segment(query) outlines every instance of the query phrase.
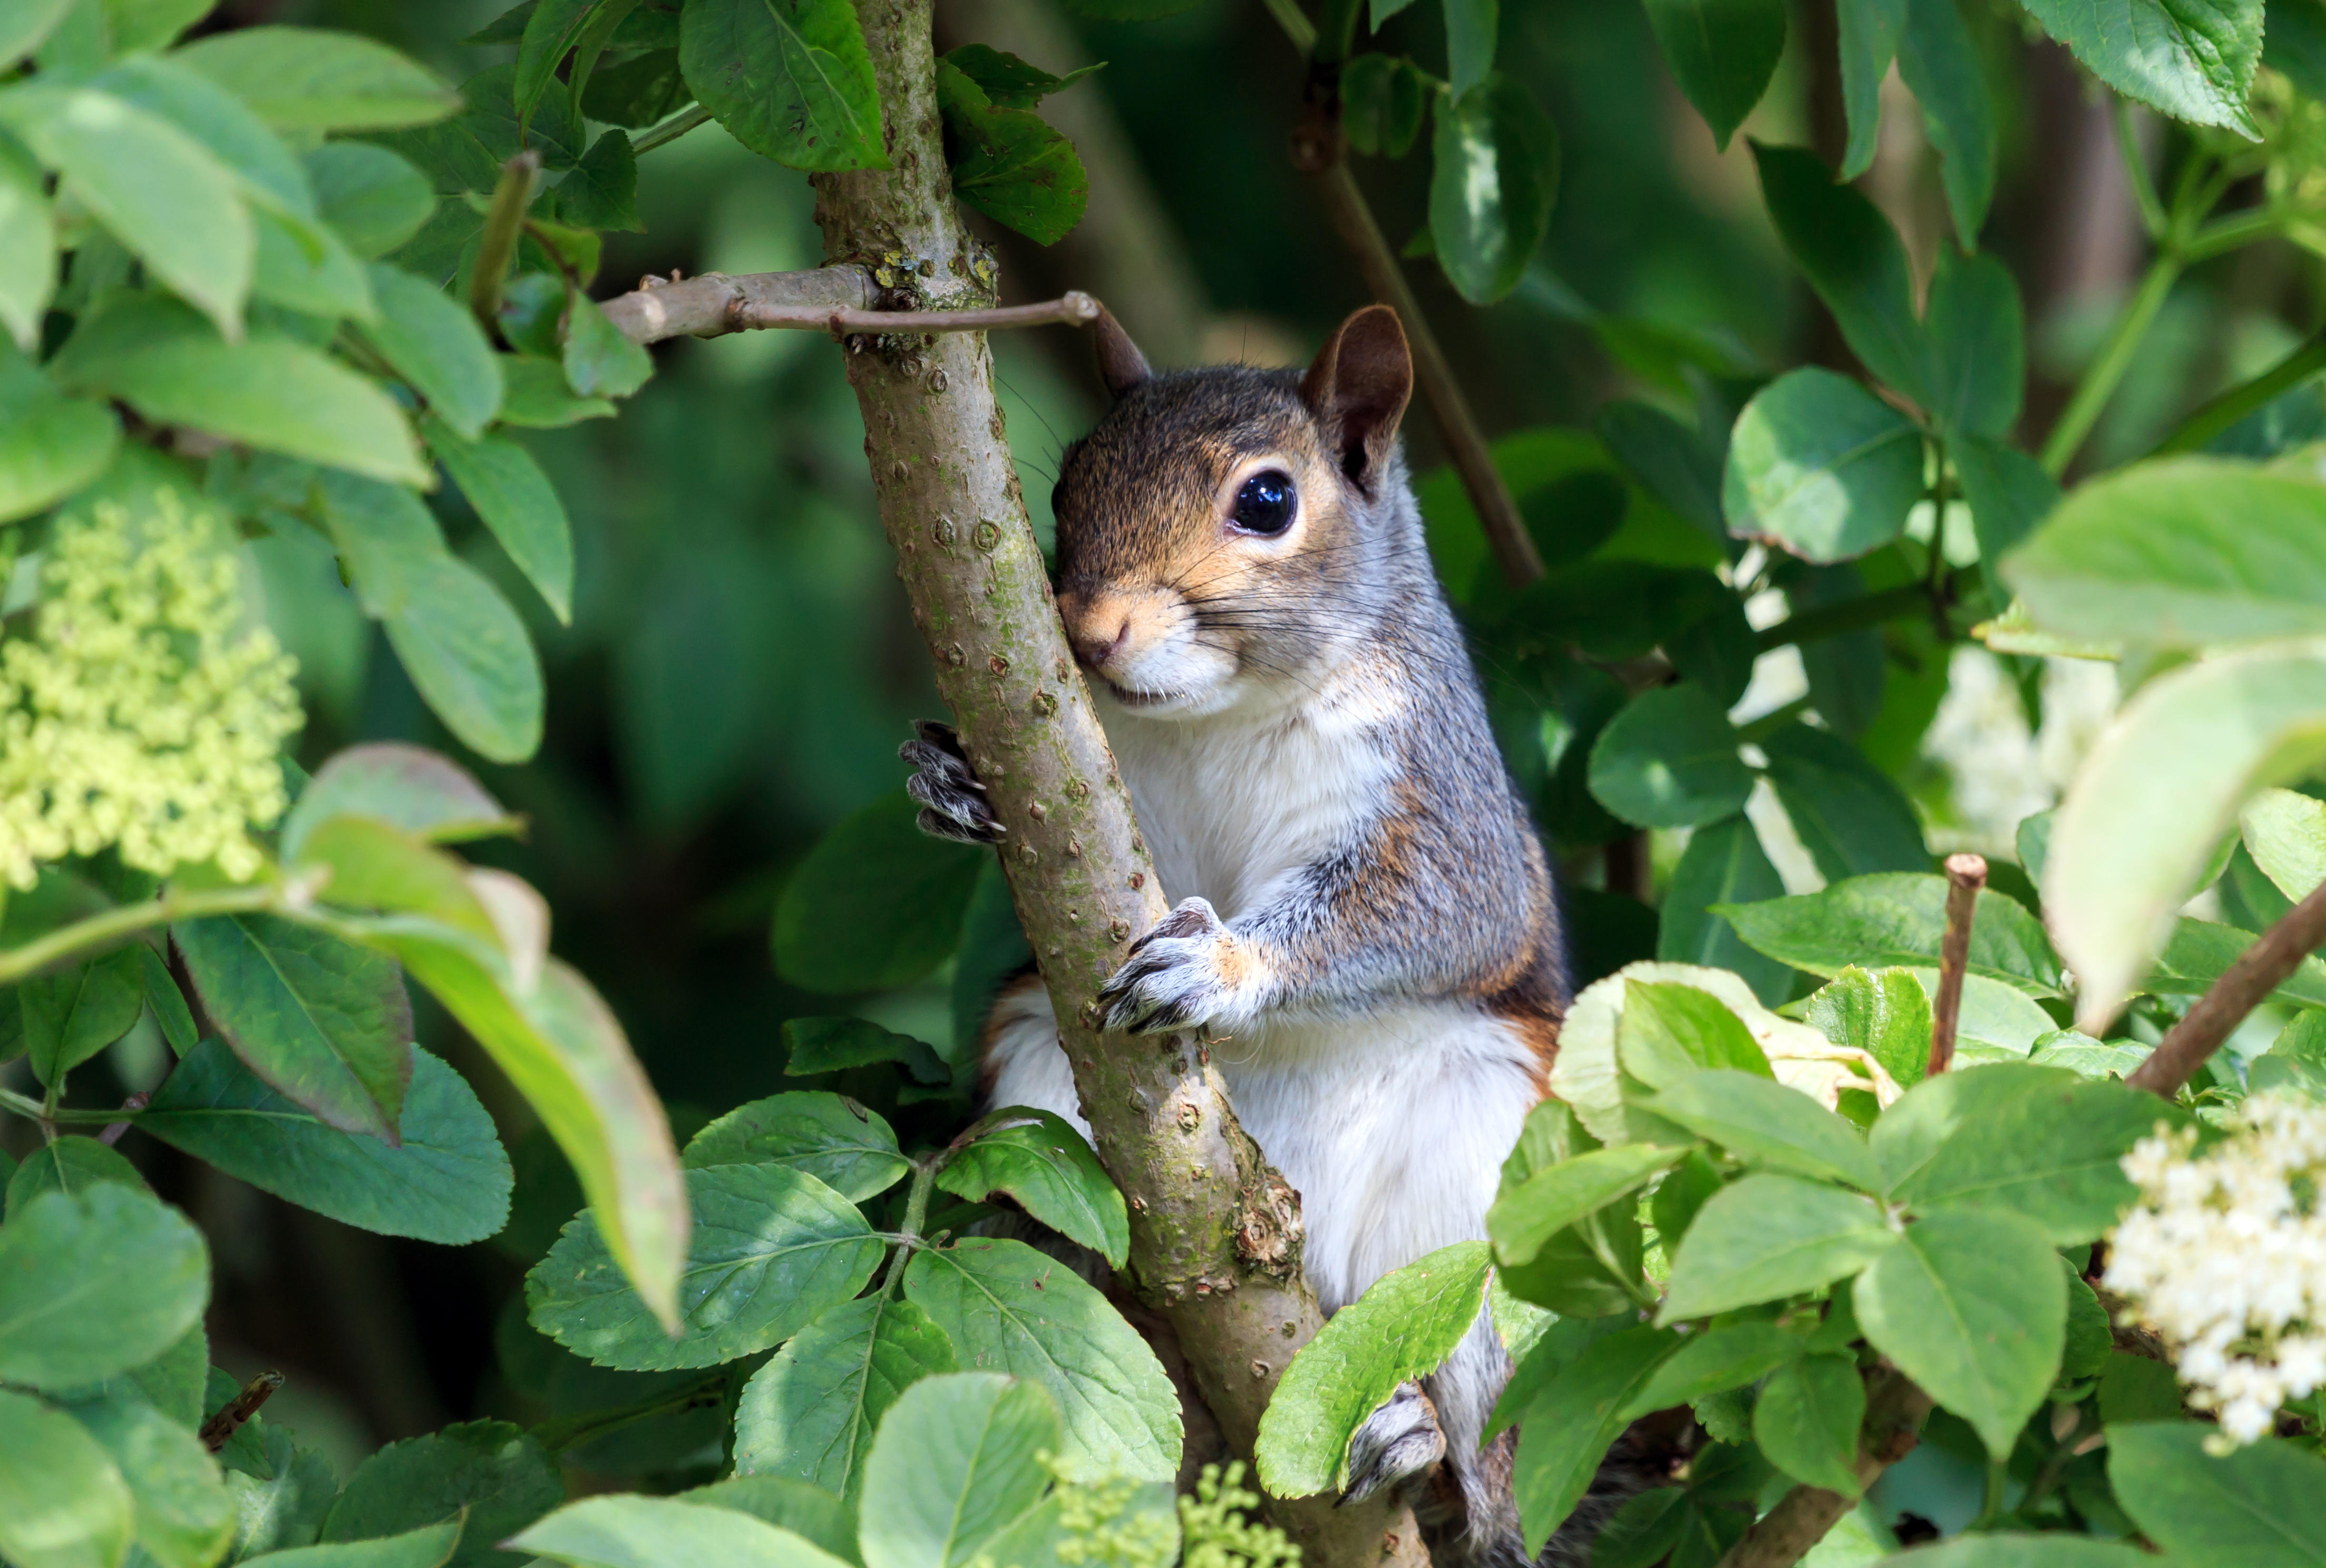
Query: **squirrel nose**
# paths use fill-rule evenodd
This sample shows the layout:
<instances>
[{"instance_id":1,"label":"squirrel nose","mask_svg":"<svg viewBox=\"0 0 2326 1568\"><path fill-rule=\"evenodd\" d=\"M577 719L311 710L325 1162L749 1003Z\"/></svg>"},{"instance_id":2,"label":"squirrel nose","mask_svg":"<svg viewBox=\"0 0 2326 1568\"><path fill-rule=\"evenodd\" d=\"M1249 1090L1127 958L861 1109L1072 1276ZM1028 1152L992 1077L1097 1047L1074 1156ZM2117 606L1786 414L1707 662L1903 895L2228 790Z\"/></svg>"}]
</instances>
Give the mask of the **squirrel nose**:
<instances>
[{"instance_id":1,"label":"squirrel nose","mask_svg":"<svg viewBox=\"0 0 2326 1568\"><path fill-rule=\"evenodd\" d=\"M1087 667L1101 668L1123 645L1130 635L1130 617L1125 614L1120 617L1112 636L1078 628L1070 635L1070 640L1079 660Z\"/></svg>"}]
</instances>

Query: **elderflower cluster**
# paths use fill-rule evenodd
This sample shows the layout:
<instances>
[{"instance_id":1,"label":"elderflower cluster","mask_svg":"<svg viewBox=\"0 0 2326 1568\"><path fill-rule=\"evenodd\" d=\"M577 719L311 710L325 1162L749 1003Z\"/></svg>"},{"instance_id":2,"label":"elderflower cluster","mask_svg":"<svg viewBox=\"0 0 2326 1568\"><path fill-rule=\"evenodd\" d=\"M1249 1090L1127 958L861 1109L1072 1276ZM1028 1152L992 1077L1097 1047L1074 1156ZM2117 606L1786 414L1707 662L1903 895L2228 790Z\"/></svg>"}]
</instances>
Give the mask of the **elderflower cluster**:
<instances>
[{"instance_id":1,"label":"elderflower cluster","mask_svg":"<svg viewBox=\"0 0 2326 1568\"><path fill-rule=\"evenodd\" d=\"M124 863L162 876L182 863L214 861L228 877L248 878L263 863L249 830L271 825L288 803L276 751L302 720L292 680L295 664L264 627L240 632L237 566L212 517L163 490L137 517L114 503L57 522L49 542L31 634L0 643L0 880L29 889L41 862L117 846Z\"/></svg>"},{"instance_id":2,"label":"elderflower cluster","mask_svg":"<svg viewBox=\"0 0 2326 1568\"><path fill-rule=\"evenodd\" d=\"M1183 1540L1183 1568L1298 1568L1302 1553L1279 1527L1255 1523L1247 1516L1262 1502L1259 1495L1241 1486L1244 1465L1234 1461L1222 1472L1217 1465L1205 1464L1199 1475L1196 1497L1178 1498Z\"/></svg>"},{"instance_id":3,"label":"elderflower cluster","mask_svg":"<svg viewBox=\"0 0 2326 1568\"><path fill-rule=\"evenodd\" d=\"M2171 1345L2192 1404L2217 1411L2223 1433L2234 1444L2252 1442L2270 1433L2278 1408L2326 1385L2326 1211L2319 1201L2326 1178L2326 1108L2266 1093L2247 1099L2230 1122L2228 1138L2199 1155L2193 1128L2144 1139L2122 1163L2143 1198L2113 1234L2105 1283L2134 1302L2142 1319Z\"/></svg>"},{"instance_id":4,"label":"elderflower cluster","mask_svg":"<svg viewBox=\"0 0 2326 1568\"><path fill-rule=\"evenodd\" d=\"M1056 1494L1061 1536L1056 1549L1056 1561L1069 1568L1169 1568L1175 1558L1176 1534L1168 1513L1134 1508L1143 1485L1128 1476L1112 1476L1093 1481L1078 1481L1061 1477Z\"/></svg>"}]
</instances>

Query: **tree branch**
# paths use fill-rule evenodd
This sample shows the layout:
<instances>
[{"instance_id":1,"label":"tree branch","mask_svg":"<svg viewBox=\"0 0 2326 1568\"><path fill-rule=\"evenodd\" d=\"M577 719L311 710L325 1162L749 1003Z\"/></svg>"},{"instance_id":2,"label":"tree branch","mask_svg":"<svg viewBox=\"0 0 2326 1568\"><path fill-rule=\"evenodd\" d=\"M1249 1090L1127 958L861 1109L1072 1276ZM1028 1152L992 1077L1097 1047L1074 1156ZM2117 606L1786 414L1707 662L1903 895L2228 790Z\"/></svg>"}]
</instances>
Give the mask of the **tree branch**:
<instances>
[{"instance_id":1,"label":"tree branch","mask_svg":"<svg viewBox=\"0 0 2326 1568\"><path fill-rule=\"evenodd\" d=\"M647 278L632 292L601 302L600 308L624 336L642 345L682 336L710 338L754 329L823 330L840 335L958 332L1051 324L1088 325L1103 313L1096 299L1082 291L1070 291L1058 299L1012 307L926 311L878 310L881 292L867 268L842 265L797 272L744 274L709 274L687 280Z\"/></svg>"},{"instance_id":2,"label":"tree branch","mask_svg":"<svg viewBox=\"0 0 2326 1568\"><path fill-rule=\"evenodd\" d=\"M1789 1568L1818 1544L1857 1499L1833 1491L1803 1484L1794 1487L1731 1548L1717 1568ZM1921 1423L1932 1408L1932 1399L1903 1374L1893 1369L1880 1374L1870 1394L1856 1467L1861 1494L1884 1470L1909 1453L1918 1443Z\"/></svg>"},{"instance_id":3,"label":"tree branch","mask_svg":"<svg viewBox=\"0 0 2326 1568\"><path fill-rule=\"evenodd\" d=\"M2326 942L2326 883L2321 883L2243 951L2165 1035L2155 1050L2125 1081L2171 1099L2221 1045L2238 1024L2296 970L2303 958Z\"/></svg>"},{"instance_id":4,"label":"tree branch","mask_svg":"<svg viewBox=\"0 0 2326 1568\"><path fill-rule=\"evenodd\" d=\"M1158 1040L1101 1035L1089 1020L1090 1000L1139 934L1168 909L1085 687L1065 641L1007 447L984 338L954 333L856 340L848 357L881 516L914 616L989 802L1009 832L1003 863L1022 923L1056 1007L1059 1033L1099 1154L1129 1201L1132 1240L1126 1282L1171 1322L1204 1396L1233 1445L1248 1455L1265 1402L1287 1360L1323 1322L1315 1296L1300 1276L1298 1199L1237 1124L1207 1051L1188 1034ZM814 176L828 259L837 265L900 256L898 303L944 309L989 306L990 260L966 230L952 199L935 106L929 0L869 0L860 9L883 107L889 168ZM1423 1552L1410 1513L1378 1499L1337 1509L1321 1498L1276 1504L1271 1514L1302 1546L1311 1568L1368 1568L1385 1560L1419 1568Z\"/></svg>"},{"instance_id":5,"label":"tree branch","mask_svg":"<svg viewBox=\"0 0 2326 1568\"><path fill-rule=\"evenodd\" d=\"M1948 1071L1953 1059L1963 987L1977 894L1987 880L1987 865L1982 857L1969 852L1949 855L1945 863L1948 886L1938 993L1934 999L1932 1029L1926 1074L1932 1077Z\"/></svg>"}]
</instances>

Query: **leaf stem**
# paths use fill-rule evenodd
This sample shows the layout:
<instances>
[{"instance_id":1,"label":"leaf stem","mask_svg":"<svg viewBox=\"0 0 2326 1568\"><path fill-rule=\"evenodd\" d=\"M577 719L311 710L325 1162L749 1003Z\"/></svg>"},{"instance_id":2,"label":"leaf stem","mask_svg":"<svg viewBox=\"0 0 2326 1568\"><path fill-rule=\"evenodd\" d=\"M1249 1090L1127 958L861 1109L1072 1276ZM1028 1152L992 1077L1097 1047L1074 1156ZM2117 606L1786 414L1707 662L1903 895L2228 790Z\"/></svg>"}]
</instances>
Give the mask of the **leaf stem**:
<instances>
[{"instance_id":1,"label":"leaf stem","mask_svg":"<svg viewBox=\"0 0 2326 1568\"><path fill-rule=\"evenodd\" d=\"M41 1102L16 1091L0 1087L0 1109L10 1110L27 1118L46 1123L51 1118Z\"/></svg>"},{"instance_id":2,"label":"leaf stem","mask_svg":"<svg viewBox=\"0 0 2326 1568\"><path fill-rule=\"evenodd\" d=\"M284 888L273 883L185 892L170 889L154 900L120 906L58 929L20 947L0 951L0 985L14 983L86 950L108 944L146 929L203 915L284 908Z\"/></svg>"},{"instance_id":3,"label":"leaf stem","mask_svg":"<svg viewBox=\"0 0 2326 1568\"><path fill-rule=\"evenodd\" d=\"M2321 371L2326 371L2326 335L2322 335L2296 348L2264 373L2219 394L2192 413L2154 449L2157 455L2200 450L2217 436Z\"/></svg>"},{"instance_id":4,"label":"leaf stem","mask_svg":"<svg viewBox=\"0 0 2326 1568\"><path fill-rule=\"evenodd\" d=\"M504 280L516 251L541 161L539 152L528 149L513 155L502 167L480 237L470 280L470 309L490 339L498 341L498 316Z\"/></svg>"},{"instance_id":5,"label":"leaf stem","mask_svg":"<svg viewBox=\"0 0 2326 1568\"><path fill-rule=\"evenodd\" d=\"M2066 470L2128 370L2135 355L2160 311L2183 265L2180 255L2169 248L2157 255L2135 293L2120 311L2103 348L2086 371L2043 445L2040 457L2043 469L2056 479Z\"/></svg>"},{"instance_id":6,"label":"leaf stem","mask_svg":"<svg viewBox=\"0 0 2326 1568\"><path fill-rule=\"evenodd\" d=\"M2162 241L2168 230L2169 219L2158 195L2133 122L2133 105L2120 96L2113 97L2113 121L2117 140L2145 229L2152 241Z\"/></svg>"},{"instance_id":7,"label":"leaf stem","mask_svg":"<svg viewBox=\"0 0 2326 1568\"><path fill-rule=\"evenodd\" d=\"M937 1150L917 1162L907 1197L906 1211L878 1292L883 1298L892 1296L900 1283L906 1259L919 1245L935 1176L954 1151Z\"/></svg>"},{"instance_id":8,"label":"leaf stem","mask_svg":"<svg viewBox=\"0 0 2326 1568\"><path fill-rule=\"evenodd\" d=\"M1981 856L1967 852L1949 855L1944 864L1948 881L1939 988L1933 1008L1933 1022L1926 1076L1934 1077L1949 1070L1954 1054L1964 979L1977 895L1987 879L1987 865Z\"/></svg>"},{"instance_id":9,"label":"leaf stem","mask_svg":"<svg viewBox=\"0 0 2326 1568\"><path fill-rule=\"evenodd\" d=\"M1297 0L1263 0L1263 5L1298 52L1305 56L1314 49L1317 35L1316 27L1300 9Z\"/></svg>"},{"instance_id":10,"label":"leaf stem","mask_svg":"<svg viewBox=\"0 0 2326 1568\"><path fill-rule=\"evenodd\" d=\"M647 1397L630 1405L552 1420L533 1428L533 1434L554 1454L560 1454L618 1430L660 1415L676 1414L720 1402L728 1375L723 1368L708 1378L678 1389Z\"/></svg>"},{"instance_id":11,"label":"leaf stem","mask_svg":"<svg viewBox=\"0 0 2326 1568\"><path fill-rule=\"evenodd\" d=\"M2284 214L2270 207L2258 207L2236 213L2203 227L2181 247L2180 254L2184 264L2193 264L2282 233L2287 220Z\"/></svg>"},{"instance_id":12,"label":"leaf stem","mask_svg":"<svg viewBox=\"0 0 2326 1568\"><path fill-rule=\"evenodd\" d=\"M1930 582L1915 581L1795 614L1760 631L1756 636L1757 650L1763 653L1784 646L1813 643L1910 616L1933 602L1934 588ZM1934 592L1943 603L1951 604L1978 583L1977 566L1959 568L1940 580Z\"/></svg>"},{"instance_id":13,"label":"leaf stem","mask_svg":"<svg viewBox=\"0 0 2326 1568\"><path fill-rule=\"evenodd\" d=\"M633 144L633 156L641 155L675 141L712 120L712 112L699 103L692 104L641 132Z\"/></svg>"}]
</instances>

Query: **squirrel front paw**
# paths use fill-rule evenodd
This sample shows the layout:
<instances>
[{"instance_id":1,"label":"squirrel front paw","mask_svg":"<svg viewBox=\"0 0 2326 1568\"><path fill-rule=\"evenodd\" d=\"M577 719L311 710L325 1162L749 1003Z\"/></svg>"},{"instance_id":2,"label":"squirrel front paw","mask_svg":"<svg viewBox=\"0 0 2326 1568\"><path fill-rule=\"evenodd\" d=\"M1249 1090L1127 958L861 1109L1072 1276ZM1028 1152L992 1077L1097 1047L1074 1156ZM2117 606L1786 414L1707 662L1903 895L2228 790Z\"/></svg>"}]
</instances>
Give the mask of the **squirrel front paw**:
<instances>
[{"instance_id":1,"label":"squirrel front paw","mask_svg":"<svg viewBox=\"0 0 2326 1568\"><path fill-rule=\"evenodd\" d=\"M1231 1026L1241 1022L1253 978L1251 956L1205 899L1190 896L1130 947L1127 960L1097 993L1096 1002L1104 1028L1142 1034L1163 1033L1209 1021Z\"/></svg>"},{"instance_id":2,"label":"squirrel front paw","mask_svg":"<svg viewBox=\"0 0 2326 1568\"><path fill-rule=\"evenodd\" d=\"M1421 1476L1444 1457L1447 1444L1433 1405L1416 1382L1401 1383L1390 1398L1362 1424L1351 1439L1348 1455L1350 1480L1340 1500L1344 1503L1361 1501L1382 1489Z\"/></svg>"},{"instance_id":3,"label":"squirrel front paw","mask_svg":"<svg viewBox=\"0 0 2326 1568\"><path fill-rule=\"evenodd\" d=\"M935 837L977 844L997 844L1008 831L992 813L953 727L940 722L922 719L914 726L919 738L899 747L898 756L916 769L907 784L907 793L923 807L916 820L921 830Z\"/></svg>"}]
</instances>

